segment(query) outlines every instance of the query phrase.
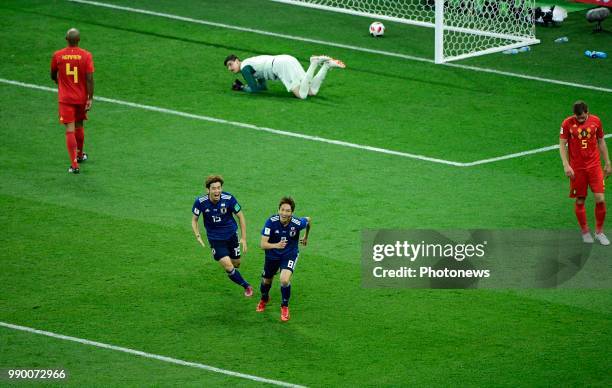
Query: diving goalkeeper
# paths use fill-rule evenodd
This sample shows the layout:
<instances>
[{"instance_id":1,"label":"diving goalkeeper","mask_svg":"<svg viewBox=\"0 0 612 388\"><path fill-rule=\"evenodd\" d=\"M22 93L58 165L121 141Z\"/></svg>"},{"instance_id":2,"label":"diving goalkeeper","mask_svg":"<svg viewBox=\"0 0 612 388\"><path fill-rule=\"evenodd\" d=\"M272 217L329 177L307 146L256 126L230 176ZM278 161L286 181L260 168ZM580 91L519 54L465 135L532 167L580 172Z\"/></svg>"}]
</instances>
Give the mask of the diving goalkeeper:
<instances>
[{"instance_id":1,"label":"diving goalkeeper","mask_svg":"<svg viewBox=\"0 0 612 388\"><path fill-rule=\"evenodd\" d=\"M224 60L225 67L234 74L241 73L247 83L246 85L236 78L231 88L236 91L243 91L251 93L267 90L266 80L280 80L289 92L293 93L297 98L304 99L317 94L330 68L346 68L345 64L341 61L327 56L311 56L310 65L305 72L298 60L294 57L289 55L264 55L252 57L242 60L232 54ZM319 65L320 69L315 76L315 71Z\"/></svg>"}]
</instances>

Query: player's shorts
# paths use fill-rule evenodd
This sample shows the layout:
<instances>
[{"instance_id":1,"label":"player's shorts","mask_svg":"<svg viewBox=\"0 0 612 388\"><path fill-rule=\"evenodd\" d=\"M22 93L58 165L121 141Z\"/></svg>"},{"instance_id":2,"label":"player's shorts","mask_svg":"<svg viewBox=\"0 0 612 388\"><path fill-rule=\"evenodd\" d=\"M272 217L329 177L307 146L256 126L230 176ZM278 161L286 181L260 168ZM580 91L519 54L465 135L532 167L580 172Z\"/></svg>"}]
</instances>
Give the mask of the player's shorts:
<instances>
[{"instance_id":1,"label":"player's shorts","mask_svg":"<svg viewBox=\"0 0 612 388\"><path fill-rule=\"evenodd\" d=\"M59 102L59 119L61 123L66 124L75 122L80 121L87 120L87 113L85 109L86 104L69 104Z\"/></svg>"},{"instance_id":2,"label":"player's shorts","mask_svg":"<svg viewBox=\"0 0 612 388\"><path fill-rule=\"evenodd\" d=\"M269 279L274 277L275 274L284 269L290 270L293 273L299 257L299 253L296 257L288 257L280 259L265 259L264 268L262 273L262 277Z\"/></svg>"},{"instance_id":3,"label":"player's shorts","mask_svg":"<svg viewBox=\"0 0 612 388\"><path fill-rule=\"evenodd\" d=\"M215 261L217 261L224 257L229 257L233 260L241 258L240 246L237 235L235 233L230 239L226 240L208 240L211 247L212 254Z\"/></svg>"},{"instance_id":4,"label":"player's shorts","mask_svg":"<svg viewBox=\"0 0 612 388\"><path fill-rule=\"evenodd\" d=\"M604 193L605 189L605 183L602 169L599 165L588 169L574 170L574 179L570 179L570 198L583 197L587 197L587 188L590 186L592 193Z\"/></svg>"},{"instance_id":5,"label":"player's shorts","mask_svg":"<svg viewBox=\"0 0 612 388\"><path fill-rule=\"evenodd\" d=\"M306 74L298 60L290 55L280 55L275 57L272 66L273 73L279 78L286 88L288 92L290 92L300 85Z\"/></svg>"}]
</instances>

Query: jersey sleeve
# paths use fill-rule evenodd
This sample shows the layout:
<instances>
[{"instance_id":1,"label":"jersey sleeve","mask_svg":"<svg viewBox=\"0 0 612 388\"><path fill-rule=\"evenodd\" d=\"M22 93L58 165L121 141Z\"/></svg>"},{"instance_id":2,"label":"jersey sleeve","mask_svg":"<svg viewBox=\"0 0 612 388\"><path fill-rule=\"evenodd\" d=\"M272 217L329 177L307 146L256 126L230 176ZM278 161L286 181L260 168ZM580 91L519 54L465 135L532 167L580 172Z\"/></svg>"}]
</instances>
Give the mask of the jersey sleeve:
<instances>
[{"instance_id":1,"label":"jersey sleeve","mask_svg":"<svg viewBox=\"0 0 612 388\"><path fill-rule=\"evenodd\" d=\"M54 54L51 59L51 63L50 68L51 66L51 71L57 71L58 69L58 67L56 59L56 54Z\"/></svg>"},{"instance_id":2,"label":"jersey sleeve","mask_svg":"<svg viewBox=\"0 0 612 388\"><path fill-rule=\"evenodd\" d=\"M93 57L91 53L89 53L88 57L87 55L86 66L86 74L90 74L94 72L94 66Z\"/></svg>"},{"instance_id":3,"label":"jersey sleeve","mask_svg":"<svg viewBox=\"0 0 612 388\"><path fill-rule=\"evenodd\" d=\"M602 124L600 119L598 119L596 134L597 138L600 139L604 137L604 132Z\"/></svg>"},{"instance_id":4,"label":"jersey sleeve","mask_svg":"<svg viewBox=\"0 0 612 388\"><path fill-rule=\"evenodd\" d=\"M248 85L242 90L252 93L268 89L267 88L265 80L260 80L256 79L253 75L255 71L249 64L241 69L241 73Z\"/></svg>"},{"instance_id":5,"label":"jersey sleeve","mask_svg":"<svg viewBox=\"0 0 612 388\"><path fill-rule=\"evenodd\" d=\"M237 200L233 195L230 201L230 206L232 210L233 213L236 214L241 211L241 207Z\"/></svg>"},{"instance_id":6,"label":"jersey sleeve","mask_svg":"<svg viewBox=\"0 0 612 388\"><path fill-rule=\"evenodd\" d=\"M201 210L199 198L196 198L192 208L192 212L195 216L199 217L201 213Z\"/></svg>"},{"instance_id":7,"label":"jersey sleeve","mask_svg":"<svg viewBox=\"0 0 612 388\"><path fill-rule=\"evenodd\" d=\"M559 138L567 140L569 137L569 126L567 120L565 120L561 125L560 133Z\"/></svg>"},{"instance_id":8,"label":"jersey sleeve","mask_svg":"<svg viewBox=\"0 0 612 388\"><path fill-rule=\"evenodd\" d=\"M301 230L305 229L308 225L308 219L306 217L302 217L301 219L300 217L300 225L299 230Z\"/></svg>"},{"instance_id":9,"label":"jersey sleeve","mask_svg":"<svg viewBox=\"0 0 612 388\"><path fill-rule=\"evenodd\" d=\"M262 236L270 237L271 235L272 223L270 219L268 219L265 224L261 232Z\"/></svg>"}]
</instances>

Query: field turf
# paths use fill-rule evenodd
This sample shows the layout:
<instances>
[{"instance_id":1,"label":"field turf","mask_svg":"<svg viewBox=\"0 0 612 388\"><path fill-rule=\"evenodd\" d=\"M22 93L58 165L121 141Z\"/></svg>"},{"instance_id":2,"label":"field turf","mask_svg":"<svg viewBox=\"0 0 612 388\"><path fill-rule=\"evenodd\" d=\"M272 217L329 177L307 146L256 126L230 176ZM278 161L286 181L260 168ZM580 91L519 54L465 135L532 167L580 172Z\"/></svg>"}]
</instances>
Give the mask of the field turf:
<instances>
[{"instance_id":1,"label":"field turf","mask_svg":"<svg viewBox=\"0 0 612 388\"><path fill-rule=\"evenodd\" d=\"M318 142L133 107L114 102L96 100L86 125L86 151L91 156L78 176L68 174L63 128L57 121L57 94L1 82L0 87L0 228L0 321L305 386L608 386L612 377L612 291L608 290L373 290L360 287L360 232L367 228L528 228L575 228L574 209L556 150L470 167L461 167ZM241 123L464 163L557 144L559 127L576 99L584 99L608 128L612 127L612 67L610 60L592 60L581 54L588 48L612 53L611 33L592 34L582 12L573 12L561 27L537 29L542 43L519 55L494 54L457 63L585 85L576 87L388 56L63 1L2 1L0 79L54 88L48 74L52 52L64 46L64 31L73 26L81 30L81 46L94 53L96 96ZM248 251L239 270L257 289L263 261L258 238L265 219L275 213L280 196L293 195L297 214L314 218L309 246L303 248L292 283L291 322L280 323L278 282L273 287L269 312L255 314L256 298L246 300L205 250L197 244L190 229L191 207L207 174L220 173L226 178L225 190L235 195L243 206L248 228ZM121 1L111 3L204 20L432 59L433 30L387 23L387 35L379 40L367 36L368 19L255 0L197 1ZM0 368L66 368L70 377L63 383L75 386L220 386L260 385L253 381L0 327ZM242 56L289 53L306 65L310 54L328 54L346 61L347 69L330 71L318 97L302 101L290 97L280 83L270 83L270 91L255 96L229 90L234 77L222 65L230 52ZM569 36L568 44L552 43L557 36ZM589 197L588 214L592 224L593 205Z\"/></svg>"}]
</instances>

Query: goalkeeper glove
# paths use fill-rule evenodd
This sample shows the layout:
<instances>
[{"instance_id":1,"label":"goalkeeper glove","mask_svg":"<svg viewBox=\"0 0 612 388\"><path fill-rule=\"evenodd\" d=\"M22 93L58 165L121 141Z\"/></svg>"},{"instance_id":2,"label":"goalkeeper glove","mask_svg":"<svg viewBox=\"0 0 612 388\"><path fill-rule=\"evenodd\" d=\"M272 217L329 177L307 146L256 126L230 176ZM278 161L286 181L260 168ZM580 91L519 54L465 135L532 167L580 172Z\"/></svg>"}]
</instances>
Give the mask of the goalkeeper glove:
<instances>
[{"instance_id":1,"label":"goalkeeper glove","mask_svg":"<svg viewBox=\"0 0 612 388\"><path fill-rule=\"evenodd\" d=\"M232 85L232 90L236 91L240 91L242 90L244 86L242 82L238 79L236 79Z\"/></svg>"}]
</instances>

